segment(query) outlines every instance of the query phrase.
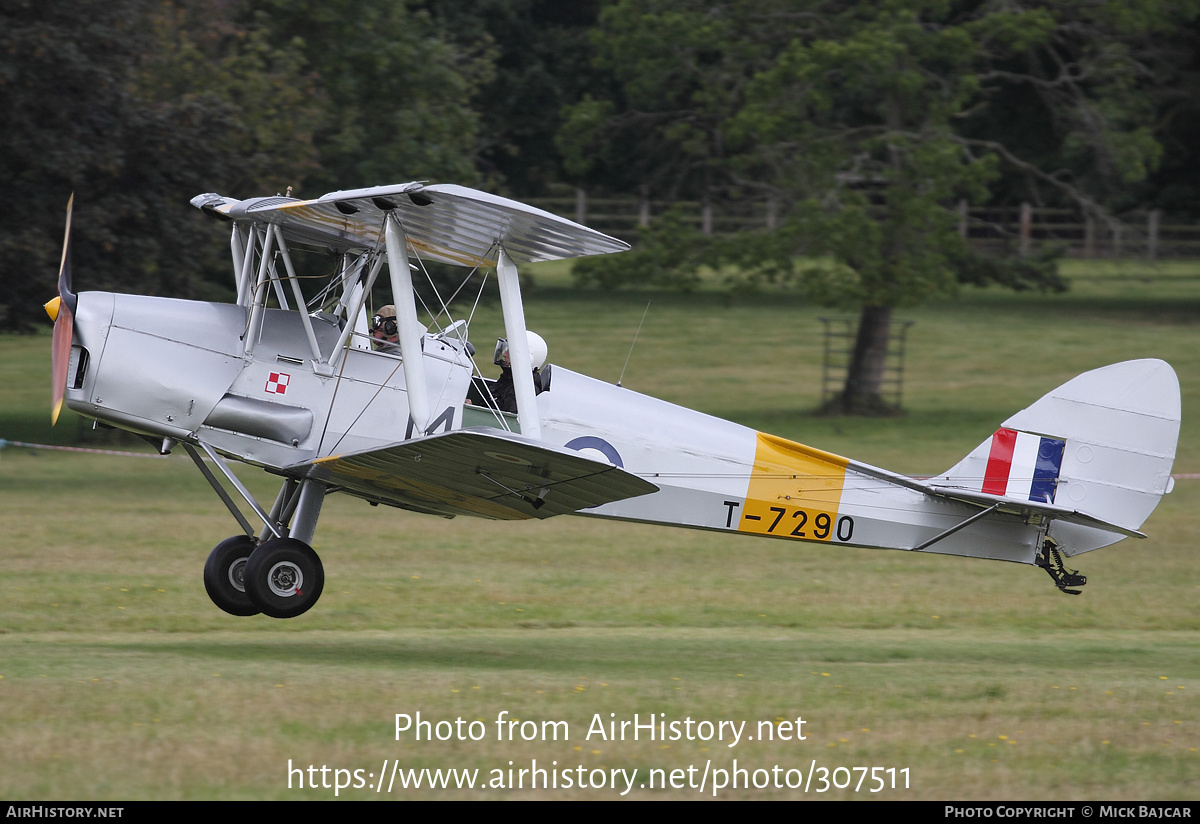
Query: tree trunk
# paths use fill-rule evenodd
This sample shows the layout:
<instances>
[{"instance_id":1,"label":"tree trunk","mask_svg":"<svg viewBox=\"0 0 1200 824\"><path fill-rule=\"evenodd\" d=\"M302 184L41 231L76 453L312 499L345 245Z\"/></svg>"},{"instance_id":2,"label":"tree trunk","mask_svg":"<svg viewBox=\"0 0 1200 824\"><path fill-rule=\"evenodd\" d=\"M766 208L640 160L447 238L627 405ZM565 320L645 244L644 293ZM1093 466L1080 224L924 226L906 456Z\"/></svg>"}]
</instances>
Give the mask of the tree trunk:
<instances>
[{"instance_id":1,"label":"tree trunk","mask_svg":"<svg viewBox=\"0 0 1200 824\"><path fill-rule=\"evenodd\" d=\"M892 307L884 306L864 306L861 313L855 344L844 388L838 402L841 414L862 415L894 414L896 409L886 403L882 395L883 382L889 344Z\"/></svg>"}]
</instances>

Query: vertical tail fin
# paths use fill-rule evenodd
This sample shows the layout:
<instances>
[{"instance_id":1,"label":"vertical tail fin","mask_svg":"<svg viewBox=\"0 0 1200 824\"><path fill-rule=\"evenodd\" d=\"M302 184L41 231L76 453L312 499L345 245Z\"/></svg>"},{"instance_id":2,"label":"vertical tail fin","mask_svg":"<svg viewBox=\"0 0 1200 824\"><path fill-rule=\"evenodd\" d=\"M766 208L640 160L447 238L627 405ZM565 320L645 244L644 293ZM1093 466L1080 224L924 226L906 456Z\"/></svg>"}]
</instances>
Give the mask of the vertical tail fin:
<instances>
[{"instance_id":1,"label":"vertical tail fin","mask_svg":"<svg viewBox=\"0 0 1200 824\"><path fill-rule=\"evenodd\" d=\"M1067 507L1132 530L1138 530L1173 484L1170 476L1178 439L1181 409L1178 379L1171 366L1160 360L1145 359L1120 363L1081 374L1005 421L1000 429L951 469L931 482L944 486ZM1069 556L1111 544L1122 536L1079 524L1055 521L1050 532Z\"/></svg>"}]
</instances>

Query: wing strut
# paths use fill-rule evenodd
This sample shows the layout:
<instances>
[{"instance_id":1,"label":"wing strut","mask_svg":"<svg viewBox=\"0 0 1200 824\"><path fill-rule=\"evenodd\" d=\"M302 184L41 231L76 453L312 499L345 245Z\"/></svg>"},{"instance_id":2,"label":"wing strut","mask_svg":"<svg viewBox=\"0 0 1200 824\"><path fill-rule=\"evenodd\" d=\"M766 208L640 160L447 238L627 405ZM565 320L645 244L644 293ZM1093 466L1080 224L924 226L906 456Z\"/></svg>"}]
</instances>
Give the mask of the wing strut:
<instances>
[{"instance_id":1,"label":"wing strut","mask_svg":"<svg viewBox=\"0 0 1200 824\"><path fill-rule=\"evenodd\" d=\"M522 435L537 440L541 440L540 423L535 400L536 395L532 378L532 365L527 336L517 267L501 246L496 266L501 292L501 299L517 406L517 415Z\"/></svg>"},{"instance_id":2,"label":"wing strut","mask_svg":"<svg viewBox=\"0 0 1200 824\"><path fill-rule=\"evenodd\" d=\"M277 224L272 227L275 234L281 257L283 259L297 306L297 311L310 346L314 364L321 364L323 360L306 306L305 300L302 292L299 283L282 230Z\"/></svg>"},{"instance_id":3,"label":"wing strut","mask_svg":"<svg viewBox=\"0 0 1200 824\"><path fill-rule=\"evenodd\" d=\"M248 281L249 277L249 261L250 255L246 245L248 236L238 224L233 223L230 243L237 294L237 304L241 306L248 305L247 295L249 291Z\"/></svg>"},{"instance_id":4,"label":"wing strut","mask_svg":"<svg viewBox=\"0 0 1200 824\"><path fill-rule=\"evenodd\" d=\"M399 337L410 415L415 432L424 434L430 418L421 345L424 329L420 326L417 318L413 286L407 251L407 240L403 229L394 214L390 214L386 221L386 245L393 297L396 308Z\"/></svg>"},{"instance_id":5,"label":"wing strut","mask_svg":"<svg viewBox=\"0 0 1200 824\"><path fill-rule=\"evenodd\" d=\"M365 284L355 283L352 294L350 287L346 289L347 293L351 293L350 300L344 304L346 308L345 315L347 322L333 350L334 354L330 359L331 366L337 366L334 362L336 357L343 360L346 356L345 349L351 337L356 331L363 305L371 291L384 261L384 257L378 256L372 263ZM362 257L353 276L356 279L361 273L362 262Z\"/></svg>"},{"instance_id":6,"label":"wing strut","mask_svg":"<svg viewBox=\"0 0 1200 824\"><path fill-rule=\"evenodd\" d=\"M252 307L248 326L244 336L243 349L245 355L252 355L256 340L261 331L263 315L267 301L266 288L269 275L269 268L270 258L273 252L274 232L266 231L263 234L263 244L256 283L253 290L249 293ZM254 238L252 234L250 243L254 244Z\"/></svg>"}]
</instances>

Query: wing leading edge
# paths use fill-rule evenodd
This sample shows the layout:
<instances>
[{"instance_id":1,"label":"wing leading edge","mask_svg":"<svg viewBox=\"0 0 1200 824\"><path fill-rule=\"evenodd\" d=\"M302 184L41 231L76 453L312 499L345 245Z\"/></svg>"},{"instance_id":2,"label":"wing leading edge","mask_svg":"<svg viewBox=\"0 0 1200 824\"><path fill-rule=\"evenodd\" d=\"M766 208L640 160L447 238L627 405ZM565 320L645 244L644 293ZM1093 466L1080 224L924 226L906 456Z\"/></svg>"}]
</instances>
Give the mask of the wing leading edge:
<instances>
[{"instance_id":1,"label":"wing leading edge","mask_svg":"<svg viewBox=\"0 0 1200 824\"><path fill-rule=\"evenodd\" d=\"M465 429L416 439L365 452L333 456L289 468L363 498L413 510L443 515L469 515L508 520L551 517L657 491L658 487L611 464L515 435L487 429Z\"/></svg>"},{"instance_id":2,"label":"wing leading edge","mask_svg":"<svg viewBox=\"0 0 1200 824\"><path fill-rule=\"evenodd\" d=\"M522 262L537 262L627 251L629 244L538 208L474 189L451 184L427 186L419 182L334 192L310 201L281 196L236 200L216 194L199 195L190 202L206 213L225 220L279 225L290 242L347 252L382 247L385 218L389 213L398 216L412 249L426 259L463 266L495 266L497 245L503 246L512 259Z\"/></svg>"}]
</instances>

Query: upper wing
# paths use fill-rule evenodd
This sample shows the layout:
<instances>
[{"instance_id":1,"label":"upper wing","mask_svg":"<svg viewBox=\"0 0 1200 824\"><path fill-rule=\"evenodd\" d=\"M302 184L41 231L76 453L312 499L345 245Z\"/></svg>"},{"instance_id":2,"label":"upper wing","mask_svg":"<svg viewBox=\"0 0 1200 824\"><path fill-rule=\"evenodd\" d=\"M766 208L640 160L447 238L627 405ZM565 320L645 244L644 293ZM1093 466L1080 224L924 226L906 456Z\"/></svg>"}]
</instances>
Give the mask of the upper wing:
<instances>
[{"instance_id":1,"label":"upper wing","mask_svg":"<svg viewBox=\"0 0 1200 824\"><path fill-rule=\"evenodd\" d=\"M510 257L517 261L534 262L626 251L629 244L537 208L476 190L452 184L427 186L418 182L335 192L310 201L281 196L236 200L213 194L197 195L191 204L218 218L280 225L288 241L329 248L340 253L382 246L385 216L390 212L398 216L413 250L426 259L466 266L494 266L497 244L502 244Z\"/></svg>"},{"instance_id":2,"label":"upper wing","mask_svg":"<svg viewBox=\"0 0 1200 824\"><path fill-rule=\"evenodd\" d=\"M298 471L366 499L439 515L473 515L498 519L546 518L657 491L656 486L609 463L593 460L571 450L558 448L500 431L480 428L459 430L415 439L374 450L330 457L288 468L289 473Z\"/></svg>"}]
</instances>

